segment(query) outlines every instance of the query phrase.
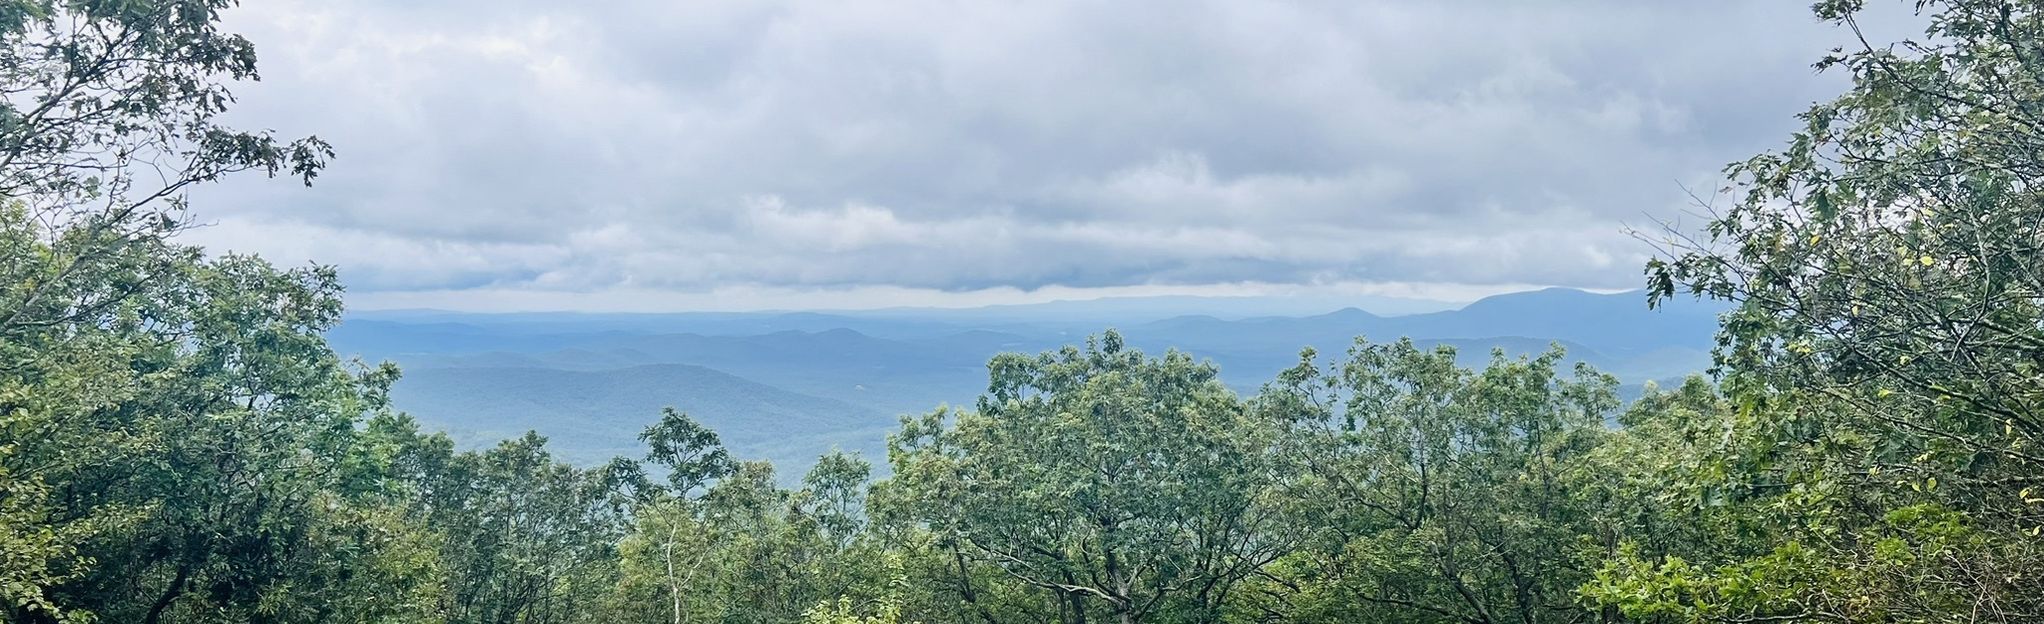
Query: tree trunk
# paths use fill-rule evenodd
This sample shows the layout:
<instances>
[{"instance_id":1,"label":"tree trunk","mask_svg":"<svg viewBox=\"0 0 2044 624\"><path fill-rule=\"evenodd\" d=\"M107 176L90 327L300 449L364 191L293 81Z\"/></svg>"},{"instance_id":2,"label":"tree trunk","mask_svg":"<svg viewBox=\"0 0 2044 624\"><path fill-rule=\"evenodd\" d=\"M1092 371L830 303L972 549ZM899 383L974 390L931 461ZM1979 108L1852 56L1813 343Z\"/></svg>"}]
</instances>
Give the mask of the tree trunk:
<instances>
[{"instance_id":1,"label":"tree trunk","mask_svg":"<svg viewBox=\"0 0 2044 624\"><path fill-rule=\"evenodd\" d=\"M672 624L683 624L683 618L681 588L676 578L673 549L677 538L678 523L670 520L670 528L667 540L663 548L672 607Z\"/></svg>"},{"instance_id":2,"label":"tree trunk","mask_svg":"<svg viewBox=\"0 0 2044 624\"><path fill-rule=\"evenodd\" d=\"M184 585L188 582L192 566L186 563L181 563L172 581L165 590L153 604L143 620L143 624L158 624L161 620L162 614L184 590Z\"/></svg>"}]
</instances>

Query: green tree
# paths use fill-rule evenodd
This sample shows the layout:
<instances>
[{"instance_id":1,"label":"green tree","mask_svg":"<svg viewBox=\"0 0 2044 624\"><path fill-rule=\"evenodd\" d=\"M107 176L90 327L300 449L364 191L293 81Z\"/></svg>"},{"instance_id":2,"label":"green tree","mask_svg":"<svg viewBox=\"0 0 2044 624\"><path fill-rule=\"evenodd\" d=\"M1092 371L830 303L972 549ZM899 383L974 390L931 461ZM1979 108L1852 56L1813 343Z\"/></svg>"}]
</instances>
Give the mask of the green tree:
<instances>
[{"instance_id":1,"label":"green tree","mask_svg":"<svg viewBox=\"0 0 2044 624\"><path fill-rule=\"evenodd\" d=\"M667 480L673 496L685 497L714 481L727 476L735 470L735 465L716 433L704 427L685 414L671 408L662 409L662 418L643 432L638 438L649 447L645 460L668 471Z\"/></svg>"},{"instance_id":2,"label":"green tree","mask_svg":"<svg viewBox=\"0 0 2044 624\"><path fill-rule=\"evenodd\" d=\"M81 588L106 584L93 571L118 564L114 533L143 530L174 512L149 491L169 483L140 469L157 460L162 469L202 441L162 436L164 424L205 414L233 419L222 411L195 404L167 406L146 393L176 386L171 376L204 375L202 350L234 351L216 299L229 295L207 275L235 271L263 282L271 271L245 259L211 263L168 239L185 226L183 194L189 187L241 171L287 172L309 182L332 152L316 138L284 143L264 133L240 132L213 122L231 100L226 83L255 77L254 55L247 41L217 29L217 13L229 1L105 1L5 0L0 9L0 143L0 300L0 498L0 554L0 613L17 620L83 619ZM276 380L256 380L231 389L204 388L190 378L192 393L270 393ZM119 492L86 490L109 482L87 482L90 477L130 479ZM267 422L275 405L245 405L239 413ZM278 293L289 307L305 302L291 288ZM131 579L134 592L158 580L146 575ZM250 319L263 319L260 306L246 311ZM209 544L182 550L215 552ZM317 361L303 370L331 368Z\"/></svg>"},{"instance_id":3,"label":"green tree","mask_svg":"<svg viewBox=\"0 0 2044 624\"><path fill-rule=\"evenodd\" d=\"M847 547L864 530L866 521L865 502L866 489L871 478L871 465L856 456L838 451L834 451L821 457L804 477L802 493L798 502L802 511L816 523L830 541L840 547Z\"/></svg>"},{"instance_id":4,"label":"green tree","mask_svg":"<svg viewBox=\"0 0 2044 624\"><path fill-rule=\"evenodd\" d=\"M27 495L8 502L28 523L15 530L51 558L20 554L26 579L8 579L9 617L27 622L96 614L122 622L209 617L230 621L271 621L340 616L327 608L379 594L397 608L423 587L415 574L353 575L363 567L402 572L379 546L403 549L406 541L353 532L361 518L382 518L368 493L349 489L339 477L356 440L355 422L381 408L394 370L349 368L328 350L320 334L339 318L338 285L328 269L279 270L251 257L201 259L196 250L162 244L127 247L117 262L74 284L135 284L135 292L91 313L89 321L18 322L0 346L11 364L0 377L8 486ZM27 278L63 266L58 254L12 211L0 232ZM390 615L373 609L344 617ZM349 550L333 546L361 540Z\"/></svg>"},{"instance_id":5,"label":"green tree","mask_svg":"<svg viewBox=\"0 0 2044 624\"><path fill-rule=\"evenodd\" d=\"M1507 359L1499 352L1481 372L1458 367L1452 347L1425 351L1404 340L1390 344L1359 342L1340 366L1322 372L1308 350L1299 366L1283 374L1256 399L1257 407L1290 424L1287 449L1309 468L1310 478L1297 483L1319 540L1289 555L1272 582L1262 584L1263 611L1309 621L1386 619L1476 623L1574 621L1583 615L1575 593L1591 569L1579 552L1592 520L1574 494L1589 477L1587 457L1603 439L1602 419L1617 407L1616 380L1579 364L1571 380L1557 373L1563 355L1558 348L1534 358Z\"/></svg>"},{"instance_id":6,"label":"green tree","mask_svg":"<svg viewBox=\"0 0 2044 624\"><path fill-rule=\"evenodd\" d=\"M649 589L669 608L667 621L677 624L693 620L693 615L706 609L706 594L692 591L717 553L718 537L700 517L701 505L693 497L698 490L732 474L738 468L713 432L677 410L665 408L659 422L643 431L639 439L648 444L647 461L667 469L668 488L654 491L635 517L633 532L621 545L621 592L624 602L644 601Z\"/></svg>"},{"instance_id":7,"label":"green tree","mask_svg":"<svg viewBox=\"0 0 2044 624\"><path fill-rule=\"evenodd\" d=\"M1054 613L1064 622L1079 622L1103 616L1120 622L1214 620L1237 584L1286 551L1290 543L1273 498L1282 475L1272 467L1273 425L1253 418L1216 377L1216 369L1176 351L1156 360L1124 346L1120 335L1110 332L1080 348L1033 356L999 355L990 363L990 386L975 411L955 414L943 409L909 421L891 441L895 477L887 488L899 513L932 531L959 564L951 579L964 606L992 620L996 609L981 596L1025 590L1037 596L1022 619L1039 620Z\"/></svg>"},{"instance_id":8,"label":"green tree","mask_svg":"<svg viewBox=\"0 0 2044 624\"><path fill-rule=\"evenodd\" d=\"M1917 3L1928 24L1923 38L1891 44L1869 42L1840 50L1817 65L1848 74L1852 88L1834 100L1813 106L1786 148L1731 165L1729 199L1700 236L1671 235L1666 256L1647 267L1654 301L1689 293L1737 301L1720 334L1719 366L1736 413L1727 420L1739 465L1697 491L1742 493L1734 503L1768 523L1765 554L1713 557L1695 553L1620 560L1596 595L1633 613L1692 619L1802 618L1847 621L2018 621L2044 613L2037 531L2044 526L2044 383L2044 313L2037 227L2044 218L2038 187L2044 130L2039 113L2044 86L2044 7L2030 1L1950 0ZM1816 4L1817 15L1857 34L1859 2L1829 1Z\"/></svg>"},{"instance_id":9,"label":"green tree","mask_svg":"<svg viewBox=\"0 0 2044 624\"><path fill-rule=\"evenodd\" d=\"M827 597L856 599L870 592L873 562L885 559L887 553L862 540L864 491L871 468L863 460L841 453L826 454L803 480L802 490L783 490L774 483L772 466L763 462L732 462L714 434L673 409L664 411L662 420L646 431L650 459L680 477L637 509L632 530L620 547L620 580L612 602L620 619L648 622L778 622L795 620Z\"/></svg>"},{"instance_id":10,"label":"green tree","mask_svg":"<svg viewBox=\"0 0 2044 624\"><path fill-rule=\"evenodd\" d=\"M913 620L904 620L904 601L902 597L911 582L904 570L904 558L898 553L888 553L879 558L877 565L886 577L887 588L877 597L863 604L849 597L841 597L821 603L805 612L801 621L805 624L902 624ZM868 561L869 566L875 562Z\"/></svg>"},{"instance_id":11,"label":"green tree","mask_svg":"<svg viewBox=\"0 0 2044 624\"><path fill-rule=\"evenodd\" d=\"M240 171L287 172L309 182L331 155L330 147L315 137L282 143L267 133L241 132L214 121L233 100L226 82L257 79L255 52L247 39L218 29L219 12L235 4L230 0L160 0L145 2L113 0L8 0L0 5L0 89L11 96L0 104L0 197L22 201L41 221L63 227L84 223L95 229L142 238L173 233L185 189Z\"/></svg>"},{"instance_id":12,"label":"green tree","mask_svg":"<svg viewBox=\"0 0 2044 624\"><path fill-rule=\"evenodd\" d=\"M531 432L480 453L461 453L445 460L446 472L428 477L439 481L431 487L439 496L419 502L427 508L426 523L444 536L441 557L447 569L444 614L447 621L486 624L579 622L596 612L614 581L617 543L629 528L629 518L615 513L624 495L604 470L582 469L557 461L545 450L545 439Z\"/></svg>"},{"instance_id":13,"label":"green tree","mask_svg":"<svg viewBox=\"0 0 2044 624\"><path fill-rule=\"evenodd\" d=\"M772 466L765 462L741 462L734 473L711 488L701 499L700 520L712 538L715 550L706 565L708 574L690 590L712 600L715 621L755 623L791 621L828 595L816 584L829 550L818 525L799 512L796 493L778 488Z\"/></svg>"}]
</instances>

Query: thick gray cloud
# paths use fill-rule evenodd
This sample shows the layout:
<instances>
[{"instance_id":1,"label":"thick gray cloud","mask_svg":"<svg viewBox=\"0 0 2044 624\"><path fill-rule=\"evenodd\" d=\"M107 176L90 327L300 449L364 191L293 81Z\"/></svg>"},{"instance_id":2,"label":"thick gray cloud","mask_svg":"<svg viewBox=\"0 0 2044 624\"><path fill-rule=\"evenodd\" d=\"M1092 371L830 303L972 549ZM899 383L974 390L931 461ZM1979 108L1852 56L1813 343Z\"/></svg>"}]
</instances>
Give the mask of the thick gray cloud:
<instances>
[{"instance_id":1,"label":"thick gray cloud","mask_svg":"<svg viewBox=\"0 0 2044 624\"><path fill-rule=\"evenodd\" d=\"M632 298L689 303L774 292L762 302L829 305L865 291L879 304L960 292L1215 292L1327 287L1441 296L1531 285L1632 288L1647 250L1621 228L1683 207L1685 186L1712 188L1723 163L1778 145L1804 106L1839 90L1837 77L1813 75L1809 64L1842 37L1794 2L1641 3L1637 2L990 2L606 3L269 0L232 11L228 21L258 44L265 81L240 89L239 123L330 139L342 155L313 189L243 179L201 192L202 243L340 266L358 302L441 306L631 306Z\"/></svg>"}]
</instances>

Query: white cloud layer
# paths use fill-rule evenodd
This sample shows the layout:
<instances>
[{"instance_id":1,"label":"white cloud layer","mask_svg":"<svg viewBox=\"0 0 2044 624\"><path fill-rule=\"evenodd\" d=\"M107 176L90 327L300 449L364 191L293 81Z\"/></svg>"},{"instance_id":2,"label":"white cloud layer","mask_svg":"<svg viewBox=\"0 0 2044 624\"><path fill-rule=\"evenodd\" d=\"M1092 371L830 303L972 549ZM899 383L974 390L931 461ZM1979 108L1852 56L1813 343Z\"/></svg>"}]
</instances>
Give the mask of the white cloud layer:
<instances>
[{"instance_id":1,"label":"white cloud layer","mask_svg":"<svg viewBox=\"0 0 2044 624\"><path fill-rule=\"evenodd\" d=\"M315 133L336 144L341 156L311 190L283 181L237 180L198 193L201 244L341 267L356 307L648 309L859 306L858 301L1008 302L1049 296L1370 288L1463 297L1527 285L1632 288L1647 250L1621 228L1683 207L1683 185L1711 188L1723 163L1775 146L1795 124L1791 115L1840 88L1835 77L1812 77L1809 64L1841 36L1794 3L1760 0L1715 3L1325 2L653 2L270 0L230 11L228 23L257 43L265 81L241 88L235 122L291 135Z\"/></svg>"}]
</instances>

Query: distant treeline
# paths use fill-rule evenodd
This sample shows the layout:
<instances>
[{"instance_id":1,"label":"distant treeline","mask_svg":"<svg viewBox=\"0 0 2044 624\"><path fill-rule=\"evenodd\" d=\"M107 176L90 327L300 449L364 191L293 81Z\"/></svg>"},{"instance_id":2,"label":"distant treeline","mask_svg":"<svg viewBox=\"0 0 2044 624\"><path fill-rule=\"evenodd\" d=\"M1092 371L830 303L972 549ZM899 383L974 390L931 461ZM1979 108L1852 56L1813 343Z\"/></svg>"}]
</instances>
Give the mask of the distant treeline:
<instances>
[{"instance_id":1,"label":"distant treeline","mask_svg":"<svg viewBox=\"0 0 2044 624\"><path fill-rule=\"evenodd\" d=\"M387 405L396 368L341 360L322 337L342 313L340 282L330 267L282 269L250 256L213 257L180 242L188 187L247 170L311 182L333 153L318 139L287 141L217 125L229 81L254 75L250 44L216 28L228 0L0 0L0 402L0 622L819 622L1462 622L2044 622L2044 176L2044 17L2034 2L1927 1L1923 40L1842 50L1819 65L1851 75L1851 90L1811 109L1787 147L1737 164L1705 230L1648 235L1665 248L1646 269L1651 300L1699 296L1727 301L1714 373L1621 406L1613 378L1552 353L1464 368L1450 350L1365 342L1327 358L1310 352L1252 395L1229 391L1211 367L1181 353L1142 354L1111 332L1051 353L994 357L977 404L906 419L888 441L890 477L875 481L866 457L826 455L790 490L766 463L739 461L687 414L664 412L643 433L644 455L582 469L554 459L536 434L467 453ZM1856 33L1855 2L1825 1L1816 13Z\"/></svg>"}]
</instances>

